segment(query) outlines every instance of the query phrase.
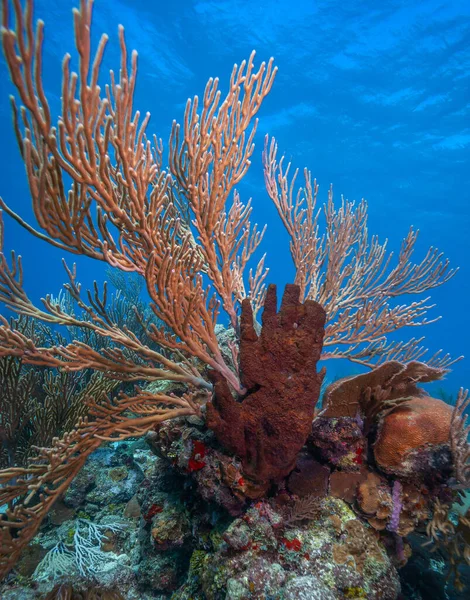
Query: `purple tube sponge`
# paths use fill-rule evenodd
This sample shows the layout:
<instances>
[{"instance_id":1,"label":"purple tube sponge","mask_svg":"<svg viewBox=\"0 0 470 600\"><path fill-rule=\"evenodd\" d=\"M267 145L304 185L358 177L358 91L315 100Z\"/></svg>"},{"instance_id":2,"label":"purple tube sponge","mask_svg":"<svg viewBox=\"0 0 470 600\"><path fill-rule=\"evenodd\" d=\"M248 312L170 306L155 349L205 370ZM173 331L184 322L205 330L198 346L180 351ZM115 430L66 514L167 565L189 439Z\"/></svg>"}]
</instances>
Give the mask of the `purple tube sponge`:
<instances>
[{"instance_id":1,"label":"purple tube sponge","mask_svg":"<svg viewBox=\"0 0 470 600\"><path fill-rule=\"evenodd\" d=\"M392 513L388 524L387 529L392 532L397 533L401 511L403 506L401 497L402 491L402 487L401 483L396 479L393 484L392 495Z\"/></svg>"}]
</instances>

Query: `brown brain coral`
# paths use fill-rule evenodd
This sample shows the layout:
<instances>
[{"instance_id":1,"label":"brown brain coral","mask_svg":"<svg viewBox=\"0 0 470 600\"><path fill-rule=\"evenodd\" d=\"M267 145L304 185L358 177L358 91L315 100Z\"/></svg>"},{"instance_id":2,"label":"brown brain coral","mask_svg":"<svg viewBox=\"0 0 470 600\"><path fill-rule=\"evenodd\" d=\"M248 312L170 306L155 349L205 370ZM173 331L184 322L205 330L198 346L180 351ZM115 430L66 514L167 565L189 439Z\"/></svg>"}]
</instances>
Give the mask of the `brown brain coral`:
<instances>
[{"instance_id":1,"label":"brown brain coral","mask_svg":"<svg viewBox=\"0 0 470 600\"><path fill-rule=\"evenodd\" d=\"M377 439L374 445L374 456L379 467L387 473L404 476L415 476L427 468L431 466L432 458L429 454L437 450L439 446L448 442L452 412L452 407L443 401L427 397L412 397L389 412L384 416L379 426ZM424 456L427 451L429 456ZM422 451L423 456L419 455Z\"/></svg>"}]
</instances>

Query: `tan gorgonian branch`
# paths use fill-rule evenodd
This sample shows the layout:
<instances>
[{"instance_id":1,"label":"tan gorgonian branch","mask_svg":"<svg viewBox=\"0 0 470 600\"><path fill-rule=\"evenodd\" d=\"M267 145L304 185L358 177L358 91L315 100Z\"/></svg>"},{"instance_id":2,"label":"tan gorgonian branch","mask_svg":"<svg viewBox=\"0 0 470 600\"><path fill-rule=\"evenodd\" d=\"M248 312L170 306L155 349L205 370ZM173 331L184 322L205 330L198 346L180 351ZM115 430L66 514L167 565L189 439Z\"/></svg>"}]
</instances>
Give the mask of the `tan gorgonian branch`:
<instances>
[{"instance_id":1,"label":"tan gorgonian branch","mask_svg":"<svg viewBox=\"0 0 470 600\"><path fill-rule=\"evenodd\" d=\"M367 204L364 199L357 205L342 198L339 207L334 205L332 187L328 193L328 201L320 208L316 208L318 186L308 170L304 170L305 188L296 186L298 169L290 177L291 165L284 166L284 157L277 161L277 145L274 139L266 138L263 158L266 187L290 236L290 248L296 271L295 282L301 287L303 298L318 301L327 312L327 324L322 358L344 358L370 366L386 360L417 360L423 351L413 340L406 344L386 341L388 335L406 326L420 326L436 321L426 319L427 311L434 306L428 303L428 297L400 305L390 305L394 298L407 294L421 294L448 281L458 270L449 268L449 263L437 249L431 247L420 263L413 263L411 259L418 232L411 229L403 241L395 266L391 266L393 253L387 252L387 241L381 244L376 236L369 237L367 225ZM320 219L321 215L326 223L324 233L320 234ZM442 359L447 368L452 363L447 355Z\"/></svg>"},{"instance_id":2,"label":"tan gorgonian branch","mask_svg":"<svg viewBox=\"0 0 470 600\"><path fill-rule=\"evenodd\" d=\"M197 114L198 98L188 103L181 154L177 149L179 127L174 123L170 152L176 180L162 168L163 144L154 138L153 143L145 136L150 114L141 119L139 111L134 113L133 102L137 70L137 52L132 52L129 60L122 26L119 30L121 63L118 77L111 72L109 83L102 92L98 82L107 36L102 36L94 57L91 52L90 34L92 1L81 0L80 9L74 11L75 37L79 55L78 74L71 71L69 54L63 61L61 114L55 126L42 81L42 60L43 24L40 20L34 32L31 0L27 0L24 13L19 2L12 2L17 26L9 27L9 1L3 0L3 47L10 74L23 104L20 109L12 99L16 134L26 168L38 230L29 225L2 201L1 207L33 234L63 249L104 261L124 271L134 271L144 276L155 315L173 331L173 335L152 329L153 340L164 347L192 355L223 374L236 391L241 391L238 379L225 363L218 347L214 329L218 315L218 301L202 282L202 273L207 273L235 325L235 304L245 294L241 278L247 262L261 241L262 234L249 224L250 203L244 207L236 193L231 207L225 208L230 193L247 171L256 124L250 125L273 82L275 71L271 62L254 71L254 55L233 70L227 98L221 103L216 80L211 80L206 88L200 122ZM201 243L196 243L188 224L188 213L175 201L183 196L188 203ZM15 310L22 309L23 292L17 284L11 290ZM254 293L262 294L262 273L258 268L252 286ZM196 184L201 190L196 199L194 191ZM70 178L72 183L67 192L66 183Z\"/></svg>"},{"instance_id":3,"label":"tan gorgonian branch","mask_svg":"<svg viewBox=\"0 0 470 600\"><path fill-rule=\"evenodd\" d=\"M88 412L87 397L93 397L97 403L121 383L98 372L88 374L84 371L72 372L32 368L25 365L22 359L9 355L0 358L0 468L24 465L35 455L34 447L49 447L53 439L72 429L80 417L86 416ZM44 332L32 319L25 318L10 322L11 329L19 331L30 339L34 338L43 339Z\"/></svg>"},{"instance_id":4,"label":"tan gorgonian branch","mask_svg":"<svg viewBox=\"0 0 470 600\"><path fill-rule=\"evenodd\" d=\"M36 370L23 368L21 361L12 356L0 357L0 469L17 463L27 451L27 444L23 443L31 429L31 424L37 412L37 403L34 392L41 382L41 376Z\"/></svg>"},{"instance_id":5,"label":"tan gorgonian branch","mask_svg":"<svg viewBox=\"0 0 470 600\"><path fill-rule=\"evenodd\" d=\"M421 345L424 337L419 338L412 338L406 342L400 341L388 341L384 337L363 346L356 344L349 347L347 358L352 362L364 365L371 368L388 361L398 361L403 363L407 363L415 361L421 361L422 357L427 353L429 349ZM442 370L443 374L449 370L450 366L456 362L460 358L454 359L448 354L443 354L441 349L425 360L425 363L430 367ZM345 358L343 349L339 348L334 348L323 352L322 357L323 360L334 358Z\"/></svg>"},{"instance_id":6,"label":"tan gorgonian branch","mask_svg":"<svg viewBox=\"0 0 470 600\"><path fill-rule=\"evenodd\" d=\"M314 494L309 494L309 495L296 499L285 511L284 522L287 527L296 527L299 523L312 520L316 520L320 517L323 505L323 500Z\"/></svg>"},{"instance_id":7,"label":"tan gorgonian branch","mask_svg":"<svg viewBox=\"0 0 470 600\"><path fill-rule=\"evenodd\" d=\"M233 327L237 327L236 303L245 297L244 288L241 284L243 272L248 261L259 245L264 233L250 224L251 200L244 206L236 192L233 196L233 203L227 211L226 205L230 194L245 175L250 165L254 146L253 141L257 126L257 120L251 126L251 121L258 111L263 99L271 89L277 69L273 65L273 58L266 64L262 63L258 71L253 71L254 51L248 60L234 66L227 95L222 99L218 79L210 79L206 87L199 115L199 100L197 96L187 102L183 129L174 121L170 143L170 167L189 203L202 254L208 269L208 274L222 300L224 308L229 315ZM256 273L258 278L264 278L262 268L259 264ZM252 293L257 293L257 283L253 282Z\"/></svg>"},{"instance_id":8,"label":"tan gorgonian branch","mask_svg":"<svg viewBox=\"0 0 470 600\"><path fill-rule=\"evenodd\" d=\"M459 391L455 406L452 415L450 429L450 446L452 454L455 473L456 485L457 489L466 490L470 489L470 443L469 439L470 431L470 424L467 424L468 415L467 411L470 404L470 398L469 391L462 388Z\"/></svg>"},{"instance_id":9,"label":"tan gorgonian branch","mask_svg":"<svg viewBox=\"0 0 470 600\"><path fill-rule=\"evenodd\" d=\"M453 579L453 583L456 590L460 592L466 589L465 580L461 578L460 567L465 564L470 567L470 545L469 541L470 529L470 512L468 508L464 515L461 511L451 519L450 515L453 507L449 504L443 504L437 499L434 504L432 518L427 525L426 530L427 534L430 539L423 545L427 546L431 545L431 551L439 550L445 554L450 564L446 579ZM455 516L457 517L457 525L455 522Z\"/></svg>"},{"instance_id":10,"label":"tan gorgonian branch","mask_svg":"<svg viewBox=\"0 0 470 600\"><path fill-rule=\"evenodd\" d=\"M450 505L441 503L439 499L436 499L433 509L433 514L432 519L427 523L426 530L427 534L431 539L427 544L433 540L436 542L440 540L446 540L455 532L452 523L448 520Z\"/></svg>"},{"instance_id":11,"label":"tan gorgonian branch","mask_svg":"<svg viewBox=\"0 0 470 600\"><path fill-rule=\"evenodd\" d=\"M189 368L187 364L175 362L163 354L146 346L129 330L121 328L108 317L96 288L94 296L90 295L91 307L82 301L75 271L68 270L69 282L67 289L80 308L87 313L89 320L84 320L64 311L59 301L55 302L49 297L43 300L46 312L34 306L23 289L23 278L20 260L13 257L13 267L9 266L5 256L0 253L0 300L18 313L57 325L73 326L82 329L92 330L99 336L108 338L118 347L105 349L99 352L83 342L76 341L66 346L38 347L33 340L19 331L13 331L7 321L1 317L0 334L0 356L13 355L20 358L27 364L63 368L70 371L92 368L107 373L109 377L130 381L140 379L154 380L159 379L184 382L199 387L211 387L193 367ZM120 347L133 351L141 358L142 362L135 363L127 358ZM2 224L0 219L0 244L2 241ZM148 335L155 337L152 330Z\"/></svg>"}]
</instances>

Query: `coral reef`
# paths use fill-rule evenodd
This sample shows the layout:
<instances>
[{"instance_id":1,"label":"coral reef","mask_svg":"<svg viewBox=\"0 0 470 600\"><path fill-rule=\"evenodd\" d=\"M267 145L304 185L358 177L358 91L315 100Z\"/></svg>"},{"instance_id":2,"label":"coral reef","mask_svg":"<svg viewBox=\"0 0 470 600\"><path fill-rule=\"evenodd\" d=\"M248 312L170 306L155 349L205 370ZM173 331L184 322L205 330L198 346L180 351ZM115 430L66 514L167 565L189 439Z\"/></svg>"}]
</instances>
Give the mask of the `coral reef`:
<instances>
[{"instance_id":1,"label":"coral reef","mask_svg":"<svg viewBox=\"0 0 470 600\"><path fill-rule=\"evenodd\" d=\"M83 296L75 267L67 268L66 291L36 306L26 293L21 258L3 253L3 221L0 217L0 301L28 322L0 321L0 376L9 389L1 400L0 575L6 578L2 597L13 599L18 590L61 597L171 598L175 600L351 598L395 600L400 592L399 571L411 557L410 535L426 530L438 550L447 554L457 586L461 588L460 565L470 562L468 510L455 518L452 510L470 484L470 450L465 416L469 395L461 389L454 408L429 396L420 385L442 378L454 361L437 353L426 361L419 340L399 341L388 338L402 327L424 325L429 304L422 294L446 282L455 272L435 248L430 248L420 263L411 262L417 235L411 228L393 265L385 244L368 235L366 202L335 205L331 188L322 212L316 209L318 185L305 170L305 188L296 191L296 172L291 179L274 141L267 138L263 158L266 188L290 237L295 273L278 310L276 286L268 284L264 257L248 269L265 233L250 222L251 200L244 205L236 189L251 165L258 112L277 75L272 59L255 69L254 54L233 69L225 98L218 89L218 79L209 79L203 98L187 101L183 124L173 123L167 160L161 143L146 137L149 116L133 109L137 59L127 51L123 27L119 27L120 70L102 90L100 70L107 36L102 37L94 57L91 53L92 0L82 0L74 15L79 74L71 72L69 55L63 62L60 115L55 124L43 84L42 59L43 21L34 30L32 1L3 0L3 52L22 106L13 101L14 124L39 229L28 223L0 199L1 210L44 241L70 253L101 261L113 268L122 293L109 299L106 283ZM321 410L316 409L324 374L318 362L343 358L363 366L368 372L336 381L325 389ZM47 421L51 402L62 417L46 424L42 448L34 448L33 412L38 424ZM70 337L40 339L29 324L62 327ZM33 386L48 392L36 405L29 400ZM418 294L416 301L394 301L404 294ZM222 308L230 327L217 323ZM145 303L139 299L140 288L149 295ZM149 450L133 440L145 437ZM42 381L38 369L49 369Z\"/></svg>"}]
</instances>

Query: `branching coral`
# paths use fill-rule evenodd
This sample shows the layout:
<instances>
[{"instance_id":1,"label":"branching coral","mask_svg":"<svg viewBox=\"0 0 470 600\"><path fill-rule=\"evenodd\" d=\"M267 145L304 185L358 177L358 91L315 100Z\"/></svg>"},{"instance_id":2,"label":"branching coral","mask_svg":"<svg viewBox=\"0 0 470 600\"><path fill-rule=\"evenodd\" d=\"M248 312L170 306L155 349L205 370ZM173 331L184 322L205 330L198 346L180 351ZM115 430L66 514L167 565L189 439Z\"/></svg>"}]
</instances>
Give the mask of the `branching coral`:
<instances>
[{"instance_id":1,"label":"branching coral","mask_svg":"<svg viewBox=\"0 0 470 600\"><path fill-rule=\"evenodd\" d=\"M403 241L396 265L392 266L393 255L387 251L387 242L381 244L376 235L369 239L367 224L367 203L364 199L357 205L342 198L338 208L334 204L332 187L328 193L328 202L320 209L316 208L318 186L308 170L304 170L305 188L296 188L298 169L290 178L291 164L284 166L284 157L277 161L277 144L273 138L270 142L267 137L263 156L266 187L291 238L290 248L296 271L295 283L301 287L301 297L318 301L327 312L327 325L325 334L323 358L346 358L351 361L371 366L390 360L411 361L421 359L427 350L419 345L423 338L410 340L406 343L387 340L387 335L403 327L421 325L431 322L425 316L430 307L427 297L413 302L392 306L390 301L405 294L420 294L444 283L455 274L455 270L449 268L448 260L435 248L430 248L421 262L414 264L411 259L419 232L411 230ZM448 355L442 356L437 353L426 361L429 365L445 369L453 362ZM322 212L325 220L325 232L320 234L320 218Z\"/></svg>"},{"instance_id":2,"label":"branching coral","mask_svg":"<svg viewBox=\"0 0 470 600\"><path fill-rule=\"evenodd\" d=\"M54 438L72 430L80 418L85 417L88 413L87 399L91 397L98 403L106 399L108 394L116 389L120 382L106 377L99 373L69 373L52 369L25 367L16 357L5 357L0 360L0 383L2 390L0 401L0 438L2 449L0 464L2 468L25 466L35 456L37 447L50 447Z\"/></svg>"},{"instance_id":3,"label":"branching coral","mask_svg":"<svg viewBox=\"0 0 470 600\"><path fill-rule=\"evenodd\" d=\"M36 568L34 575L38 580L42 578L51 578L55 581L62 579L71 569L76 570L84 577L92 580L95 574L102 569L107 556L101 549L102 542L107 539L107 534L121 531L123 527L119 524L97 525L85 519L77 519L75 524L72 550L63 541L59 542L49 551Z\"/></svg>"},{"instance_id":4,"label":"branching coral","mask_svg":"<svg viewBox=\"0 0 470 600\"><path fill-rule=\"evenodd\" d=\"M0 388L2 392L0 396L0 467L4 468L22 462L20 456L27 454L28 443L32 433L31 420L37 409L34 392L38 387L41 380L41 373L31 369L23 368L21 361L12 356L5 356L0 359ZM20 319L19 322L12 322L9 326L13 329L18 328L23 331L29 328L30 322L25 319Z\"/></svg>"},{"instance_id":5,"label":"branching coral","mask_svg":"<svg viewBox=\"0 0 470 600\"><path fill-rule=\"evenodd\" d=\"M453 579L455 587L458 591L463 591L466 587L461 577L460 567L463 565L470 565L470 510L463 514L459 514L456 519L451 517L451 506L448 504L443 504L437 500L434 507L433 516L427 526L427 533L430 538L428 544L433 543L432 550L440 549L446 556L450 566L448 573L448 578Z\"/></svg>"}]
</instances>

